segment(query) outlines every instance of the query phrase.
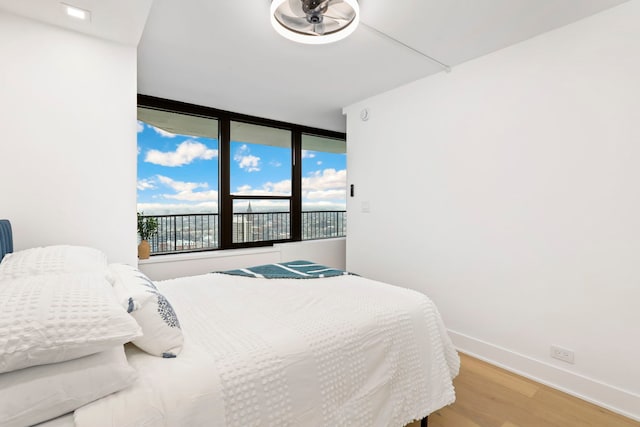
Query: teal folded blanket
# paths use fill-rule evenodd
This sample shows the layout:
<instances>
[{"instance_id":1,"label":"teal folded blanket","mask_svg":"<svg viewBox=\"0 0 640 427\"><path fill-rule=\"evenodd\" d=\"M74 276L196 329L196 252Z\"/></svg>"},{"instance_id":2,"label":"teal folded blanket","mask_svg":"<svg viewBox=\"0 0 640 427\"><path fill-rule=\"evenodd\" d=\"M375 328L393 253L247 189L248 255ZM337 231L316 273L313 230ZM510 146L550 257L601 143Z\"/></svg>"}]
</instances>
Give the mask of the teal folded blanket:
<instances>
[{"instance_id":1,"label":"teal folded blanket","mask_svg":"<svg viewBox=\"0 0 640 427\"><path fill-rule=\"evenodd\" d=\"M278 278L286 278L303 279L320 278L346 275L351 274L342 270L303 260L297 260L289 262L268 264L245 268L216 272L218 273L250 277L273 279Z\"/></svg>"}]
</instances>

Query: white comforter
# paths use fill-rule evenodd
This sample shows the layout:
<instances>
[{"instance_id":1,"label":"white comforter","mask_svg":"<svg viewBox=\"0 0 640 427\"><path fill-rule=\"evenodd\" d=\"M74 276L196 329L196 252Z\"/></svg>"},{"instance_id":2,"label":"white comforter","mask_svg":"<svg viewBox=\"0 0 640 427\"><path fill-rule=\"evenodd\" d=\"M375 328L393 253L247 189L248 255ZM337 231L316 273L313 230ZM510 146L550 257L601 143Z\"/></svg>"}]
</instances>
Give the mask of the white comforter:
<instances>
[{"instance_id":1,"label":"white comforter","mask_svg":"<svg viewBox=\"0 0 640 427\"><path fill-rule=\"evenodd\" d=\"M164 359L148 355L132 347L126 349L130 364L139 371L139 379L132 387L78 409L74 415L77 427L205 426L222 427L285 426L383 426L400 427L454 401L453 377L458 374L459 360L434 305L424 294L354 276L304 280L286 279L258 279L218 274L209 274L160 282L158 286L175 308L185 336L185 347L177 359Z\"/></svg>"}]
</instances>

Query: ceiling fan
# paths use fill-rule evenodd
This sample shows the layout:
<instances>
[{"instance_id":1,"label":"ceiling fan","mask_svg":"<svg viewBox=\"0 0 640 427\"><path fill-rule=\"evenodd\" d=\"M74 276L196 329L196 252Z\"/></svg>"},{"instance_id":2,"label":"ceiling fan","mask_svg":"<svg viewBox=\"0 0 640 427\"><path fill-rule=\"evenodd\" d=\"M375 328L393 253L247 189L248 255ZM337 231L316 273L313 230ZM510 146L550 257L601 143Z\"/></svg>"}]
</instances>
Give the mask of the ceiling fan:
<instances>
[{"instance_id":1,"label":"ceiling fan","mask_svg":"<svg viewBox=\"0 0 640 427\"><path fill-rule=\"evenodd\" d=\"M360 24L378 35L383 37L419 54L442 67L447 73L451 70L450 66L365 23L360 21L360 10L357 0L271 0L271 22L274 29L284 37L297 42L309 44L322 44L331 43L345 38L354 32Z\"/></svg>"},{"instance_id":2,"label":"ceiling fan","mask_svg":"<svg viewBox=\"0 0 640 427\"><path fill-rule=\"evenodd\" d=\"M274 28L282 35L295 41L311 44L322 44L334 42L348 36L357 28L359 21L359 8L357 0L273 0L271 6L271 18Z\"/></svg>"}]
</instances>

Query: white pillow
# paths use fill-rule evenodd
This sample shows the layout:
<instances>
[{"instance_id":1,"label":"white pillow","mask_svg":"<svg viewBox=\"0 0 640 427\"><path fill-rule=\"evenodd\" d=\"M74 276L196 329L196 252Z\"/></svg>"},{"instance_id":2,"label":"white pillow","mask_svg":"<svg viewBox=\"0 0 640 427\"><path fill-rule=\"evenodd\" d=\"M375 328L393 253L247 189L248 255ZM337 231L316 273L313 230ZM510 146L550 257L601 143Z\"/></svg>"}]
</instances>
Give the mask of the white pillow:
<instances>
[{"instance_id":1,"label":"white pillow","mask_svg":"<svg viewBox=\"0 0 640 427\"><path fill-rule=\"evenodd\" d=\"M140 335L140 328L116 300L113 288L101 273L80 273L76 274L51 274L25 277L9 280L0 278L0 373L37 365L60 362L99 352L118 344L123 344Z\"/></svg>"},{"instance_id":2,"label":"white pillow","mask_svg":"<svg viewBox=\"0 0 640 427\"><path fill-rule=\"evenodd\" d=\"M8 254L0 261L0 278L15 278L39 274L58 273L95 272L104 272L107 267L107 258L105 254L97 249L81 246L57 245L52 246L32 248Z\"/></svg>"},{"instance_id":3,"label":"white pillow","mask_svg":"<svg viewBox=\"0 0 640 427\"><path fill-rule=\"evenodd\" d=\"M60 363L36 366L0 375L0 425L7 427L32 425L58 416L74 410L88 403L129 386L135 381L137 375L135 370L128 365L123 346L119 345L99 353Z\"/></svg>"},{"instance_id":4,"label":"white pillow","mask_svg":"<svg viewBox=\"0 0 640 427\"><path fill-rule=\"evenodd\" d=\"M135 319L142 329L143 336L133 339L132 343L149 354L167 358L176 357L182 349L183 343L183 336L177 316L169 301L161 294L151 280L143 273L131 266L123 264L111 264L109 268L114 276L114 289L119 300Z\"/></svg>"}]
</instances>

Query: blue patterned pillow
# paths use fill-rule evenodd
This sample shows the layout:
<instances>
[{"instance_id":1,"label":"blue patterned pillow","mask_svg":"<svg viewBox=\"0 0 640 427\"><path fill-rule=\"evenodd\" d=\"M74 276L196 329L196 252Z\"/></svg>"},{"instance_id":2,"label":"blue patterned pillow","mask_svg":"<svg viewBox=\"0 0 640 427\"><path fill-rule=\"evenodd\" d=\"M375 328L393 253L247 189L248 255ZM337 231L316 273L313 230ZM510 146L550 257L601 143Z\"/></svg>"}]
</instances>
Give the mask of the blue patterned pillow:
<instances>
[{"instance_id":1,"label":"blue patterned pillow","mask_svg":"<svg viewBox=\"0 0 640 427\"><path fill-rule=\"evenodd\" d=\"M134 267L124 264L112 264L108 267L114 277L114 289L119 300L138 323L142 330L143 336L133 340L132 343L147 353L160 357L171 358L176 357L182 349L183 343L183 336L177 316L173 308L165 296L160 293L154 283L145 275Z\"/></svg>"}]
</instances>

